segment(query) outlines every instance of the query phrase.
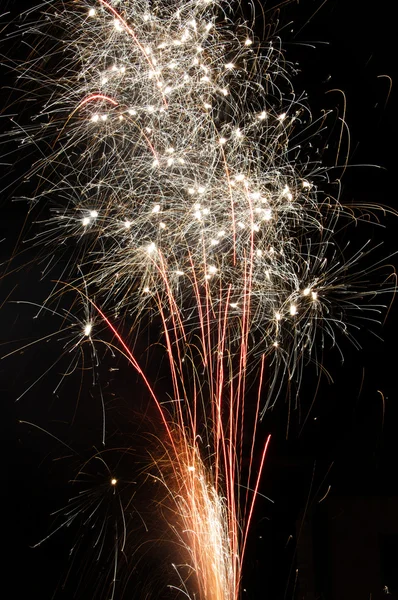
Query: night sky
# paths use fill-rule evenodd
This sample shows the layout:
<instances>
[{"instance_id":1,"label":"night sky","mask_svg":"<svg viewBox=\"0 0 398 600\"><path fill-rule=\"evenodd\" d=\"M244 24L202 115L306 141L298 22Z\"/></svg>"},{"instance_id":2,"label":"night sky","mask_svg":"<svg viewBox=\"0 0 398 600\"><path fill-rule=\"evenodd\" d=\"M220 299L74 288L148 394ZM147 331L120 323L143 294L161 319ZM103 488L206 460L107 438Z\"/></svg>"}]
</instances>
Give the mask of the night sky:
<instances>
[{"instance_id":1,"label":"night sky","mask_svg":"<svg viewBox=\"0 0 398 600\"><path fill-rule=\"evenodd\" d=\"M109 478L106 470L89 459L100 446L102 420L100 391L91 385L90 373L68 377L53 394L71 359L66 352L61 359L63 335L47 338L61 324L53 316L37 315L36 306L14 303L21 300L41 304L62 271L64 256L47 276L41 279L46 251L26 241L34 237L35 221L45 217L49 208L40 206L29 217L25 203L11 200L20 193L33 193L26 182L17 190L10 184L26 172L31 158L14 156L2 160L2 209L0 247L3 278L0 282L1 356L41 338L45 339L0 361L1 393L1 440L6 476L1 487L5 508L1 511L4 582L15 567L18 575L10 580L10 598L70 599L108 598L100 584L110 556L95 563L90 541L94 535L83 519L62 530L37 548L31 548L61 523L50 514L66 505L81 484L72 482L81 464L88 460L88 478L93 489ZM262 435L273 434L260 491L274 502L259 497L254 517L243 582L249 600L337 599L329 558L331 550L325 515L335 498L398 497L396 460L398 456L397 357L396 346L398 307L393 305L384 326L363 324L357 338L362 350L358 351L345 340L340 340L345 362L336 350L325 351L323 362L333 383L322 377L318 386L316 371L309 366L305 375L298 408L293 406L288 419L288 395L284 393L260 425ZM388 97L388 80L381 75L393 76L393 23L392 4L385 0L367 5L357 0L330 0L326 4L307 0L282 7L279 27L288 60L300 63L301 71L293 83L298 91L307 90L309 106L316 117L323 109L343 109L341 89L347 98L347 116L352 145L348 168L342 182L342 201L381 204L396 210L395 173L395 127L394 96ZM122 359L103 353L100 379L107 411L108 450L107 463L123 483L121 494L130 494L143 468L149 436L156 432L156 418L142 386ZM147 598L164 598L164 563L171 562L166 544L161 542L139 561L134 557L126 561L126 578L114 598ZM297 527L305 507L316 525L315 538L317 595L311 597L295 583ZM381 215L381 227L362 224L350 234L355 245L369 238L381 245L367 261L367 266L397 250L396 217ZM7 132L14 77L4 65L5 88L1 129ZM167 537L160 524L150 522L150 502L138 488L136 505L160 538ZM166 390L165 371L154 350L148 359L147 372ZM143 356L148 342L158 337L155 323L137 344L136 353ZM333 163L338 135L336 129L324 154L325 161ZM2 2L0 6L13 14L35 2ZM397 598L379 589L351 599ZM3 39L1 54L19 56L19 48ZM62 589L70 565L69 552L79 539L78 556ZM104 509L104 521L117 507L110 496ZM132 539L146 541L142 527L132 530ZM42 379L16 403L16 399L43 373ZM19 420L34 423L61 440L64 444L42 431ZM381 304L388 304L392 296L382 296ZM2 146L6 153L12 146L8 143ZM386 261L396 266L396 256ZM320 502L330 486L329 496Z\"/></svg>"}]
</instances>

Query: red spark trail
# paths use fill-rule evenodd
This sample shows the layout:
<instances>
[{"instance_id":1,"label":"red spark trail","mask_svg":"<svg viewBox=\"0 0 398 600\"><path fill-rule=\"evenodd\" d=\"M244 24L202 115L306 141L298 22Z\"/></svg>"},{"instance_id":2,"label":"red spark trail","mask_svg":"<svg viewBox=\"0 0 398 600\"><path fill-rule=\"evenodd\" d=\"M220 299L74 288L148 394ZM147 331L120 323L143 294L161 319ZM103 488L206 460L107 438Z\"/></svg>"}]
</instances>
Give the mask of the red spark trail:
<instances>
[{"instance_id":1,"label":"red spark trail","mask_svg":"<svg viewBox=\"0 0 398 600\"><path fill-rule=\"evenodd\" d=\"M256 484L254 490L250 509L245 529L241 553L242 560L244 555L247 541L248 534L253 513L255 501L257 496L259 486L264 464L265 459L270 440L271 440L271 435L268 435L264 448L259 469Z\"/></svg>"},{"instance_id":2,"label":"red spark trail","mask_svg":"<svg viewBox=\"0 0 398 600\"><path fill-rule=\"evenodd\" d=\"M104 100L108 102L114 106L118 106L118 102L110 97L103 94L97 93L96 94L92 94L84 99L79 105L76 110L77 110L86 104L94 100Z\"/></svg>"}]
</instances>

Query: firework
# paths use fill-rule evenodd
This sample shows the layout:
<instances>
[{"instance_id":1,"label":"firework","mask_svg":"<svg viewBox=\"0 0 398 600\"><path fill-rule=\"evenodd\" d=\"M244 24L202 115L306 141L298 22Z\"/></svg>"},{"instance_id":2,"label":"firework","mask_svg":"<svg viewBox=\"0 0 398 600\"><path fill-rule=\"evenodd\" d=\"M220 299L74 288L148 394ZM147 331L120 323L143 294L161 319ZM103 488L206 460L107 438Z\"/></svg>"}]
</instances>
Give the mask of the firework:
<instances>
[{"instance_id":1,"label":"firework","mask_svg":"<svg viewBox=\"0 0 398 600\"><path fill-rule=\"evenodd\" d=\"M335 344L338 330L350 338L359 297L374 296L354 267L368 250L367 245L349 257L336 243L336 231L354 219L337 198L322 191L328 187L328 170L305 157L305 140L323 127L323 120L313 120L303 98L295 96L290 79L295 69L285 60L280 43L259 41L246 23L229 20L227 4L210 0L172 1L102 0L63 2L52 0L41 5L45 16L31 24L31 13L25 14L24 35L34 34L35 50L19 69L19 81L25 80L42 108L30 126L13 134L24 144L42 147L44 156L32 165L30 176L39 181L33 202L51 204L51 214L33 240L43 248L74 248L62 278L86 302L86 317L69 350L89 341L95 359L95 321L100 319L114 335L116 345L143 379L161 417L165 462L157 462L157 478L169 493L175 516L172 530L184 549L196 583L182 577L176 586L187 596L213 600L235 600L239 595L242 560L269 439L263 440L260 460L254 461L258 418L275 401L285 380L300 382L305 361L318 362L317 348ZM147 316L160 327L173 389L171 407L166 408L116 325L122 315L133 320L138 331ZM245 404L247 386L256 381L258 399L249 409ZM244 431L250 431L251 444L244 444ZM261 398L265 370L268 381ZM244 461L249 465L241 482Z\"/></svg>"}]
</instances>

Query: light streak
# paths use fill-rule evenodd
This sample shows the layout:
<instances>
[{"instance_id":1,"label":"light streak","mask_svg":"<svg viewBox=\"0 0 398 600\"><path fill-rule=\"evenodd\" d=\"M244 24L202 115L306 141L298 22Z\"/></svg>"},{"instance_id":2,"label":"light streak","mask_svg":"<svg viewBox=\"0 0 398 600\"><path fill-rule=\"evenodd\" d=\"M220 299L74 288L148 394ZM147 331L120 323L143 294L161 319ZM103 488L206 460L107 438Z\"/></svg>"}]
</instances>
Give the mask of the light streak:
<instances>
[{"instance_id":1,"label":"light streak","mask_svg":"<svg viewBox=\"0 0 398 600\"><path fill-rule=\"evenodd\" d=\"M79 104L78 109L93 101L98 100L103 100L107 102L108 102L114 106L118 105L117 101L103 94L91 94L86 98Z\"/></svg>"}]
</instances>

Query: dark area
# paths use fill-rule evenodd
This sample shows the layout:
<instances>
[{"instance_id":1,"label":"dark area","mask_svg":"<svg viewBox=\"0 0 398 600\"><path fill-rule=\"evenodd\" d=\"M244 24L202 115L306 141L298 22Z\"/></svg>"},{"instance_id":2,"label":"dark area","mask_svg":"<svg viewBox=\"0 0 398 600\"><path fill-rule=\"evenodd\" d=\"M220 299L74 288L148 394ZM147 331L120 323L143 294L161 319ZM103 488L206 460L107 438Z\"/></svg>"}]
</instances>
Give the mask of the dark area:
<instances>
[{"instance_id":1,"label":"dark area","mask_svg":"<svg viewBox=\"0 0 398 600\"><path fill-rule=\"evenodd\" d=\"M258 498L244 572L243 597L254 600L391 600L398 598L398 483L396 465L398 450L397 354L398 308L393 304L383 328L371 327L383 341L364 326L358 333L360 352L343 341L344 363L336 350L325 353L324 363L334 383L322 377L315 397L317 381L310 369L300 394L300 405L289 412L289 400L282 397L260 426L264 434L273 433L260 491L274 502ZM95 568L88 586L73 595L84 565L71 572L64 593L61 588L70 564L69 553L78 537L85 555L91 555L90 528L77 521L34 549L58 521L53 513L69 503L71 483L86 455L91 456L101 428L101 398L85 379L80 395L74 383L64 385L60 394L54 394L61 368L43 378L33 391L15 403L15 399L50 365L59 350L59 338L0 362L1 388L1 444L7 470L1 492L6 505L1 514L5 558L2 562L5 575L17 565L18 577L12 580L12 598L38 598L50 600L57 589L59 598L93 599L97 584ZM367 6L358 0L330 0L325 3L306 0L281 7L280 32L289 60L301 64L295 87L306 91L313 115L336 107L342 115L345 94L351 140L350 165L342 179L342 200L348 204L357 202L381 204L396 210L395 174L394 97L389 95L389 76L394 76L393 45L396 36L392 4L384 0ZM120 479L130 483L142 469L142 450L148 443L142 435L155 420L144 391L128 368L105 352L101 358L107 371L105 401L110 414L109 430L118 432L111 438L106 463L121 473ZM36 308L9 303L9 299L39 302L51 288L51 279L39 283L41 266L35 251L28 248L6 268L7 276L0 281L1 337L8 352L53 332L51 319L33 319ZM124 582L126 597L157 598L166 551L161 544L157 552L127 566L135 576ZM3 192L0 261L4 264L17 244L26 219L26 204L11 201L9 191ZM383 243L375 257L389 256L397 250L396 217L386 214L379 227L362 225L358 233ZM2 169L6 186L26 170L27 159ZM107 471L89 463L89 482L108 478ZM37 423L70 446L74 452L32 426L18 421ZM14 15L31 3L19 1L1 4ZM335 140L323 156L332 162L336 151ZM138 492L137 501L143 515L150 509ZM149 362L149 373L156 377L160 370L156 361ZM138 526L134 534L145 542L145 530ZM6 85L13 85L13 76L5 69ZM129 448L121 462L117 448ZM274 14L274 3L268 3L266 16ZM337 123L330 139L338 138ZM8 129L5 116L1 123L3 131ZM85 447L87 438L93 440L90 449ZM131 485L126 485L125 494L132 494ZM2 45L2 54L7 51L7 40ZM395 255L389 262L397 264Z\"/></svg>"}]
</instances>

